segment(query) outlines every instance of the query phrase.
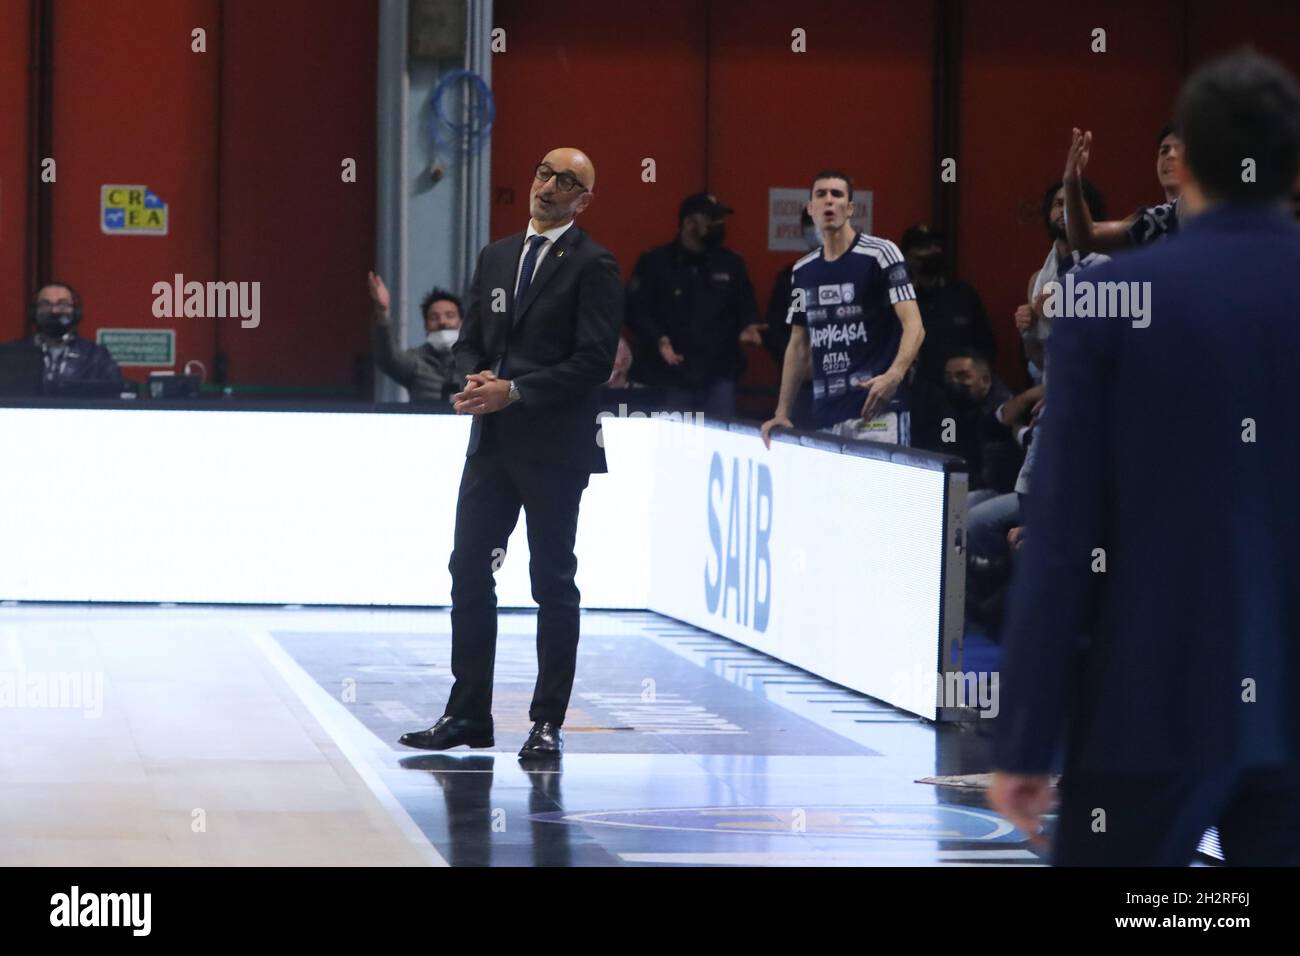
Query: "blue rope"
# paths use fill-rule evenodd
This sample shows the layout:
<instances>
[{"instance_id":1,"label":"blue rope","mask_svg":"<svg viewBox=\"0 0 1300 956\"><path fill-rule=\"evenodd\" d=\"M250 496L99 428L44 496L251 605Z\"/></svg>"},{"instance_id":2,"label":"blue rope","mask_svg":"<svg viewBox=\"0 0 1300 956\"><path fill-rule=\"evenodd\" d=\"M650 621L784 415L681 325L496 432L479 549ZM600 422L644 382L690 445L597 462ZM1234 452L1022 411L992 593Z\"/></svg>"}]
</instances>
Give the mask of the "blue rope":
<instances>
[{"instance_id":1,"label":"blue rope","mask_svg":"<svg viewBox=\"0 0 1300 956\"><path fill-rule=\"evenodd\" d=\"M435 152L442 152L448 148L465 149L470 156L479 153L488 140L495 116L494 98L488 86L478 74L464 69L457 69L449 72L438 81L431 94L432 135ZM449 103L444 100L447 94L462 84L464 101L468 106L468 121L461 121L462 108L459 101L453 98ZM446 112L449 106L457 114L454 119Z\"/></svg>"}]
</instances>

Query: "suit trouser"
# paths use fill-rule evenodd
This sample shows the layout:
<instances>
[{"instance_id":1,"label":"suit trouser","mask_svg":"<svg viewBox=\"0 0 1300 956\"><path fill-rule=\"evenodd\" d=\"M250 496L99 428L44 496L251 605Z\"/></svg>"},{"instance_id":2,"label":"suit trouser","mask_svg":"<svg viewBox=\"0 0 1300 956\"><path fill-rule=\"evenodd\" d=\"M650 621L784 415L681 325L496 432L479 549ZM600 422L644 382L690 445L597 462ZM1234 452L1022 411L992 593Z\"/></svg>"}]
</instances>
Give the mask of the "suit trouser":
<instances>
[{"instance_id":1,"label":"suit trouser","mask_svg":"<svg viewBox=\"0 0 1300 956\"><path fill-rule=\"evenodd\" d=\"M526 515L532 597L538 603L536 640L538 660L538 676L529 713L530 720L563 723L573 684L579 635L580 595L574 580L577 566L574 545L581 497L590 477L586 471L513 460L501 451L488 421L484 421L479 449L466 459L459 492L453 552L449 564L452 580L452 672L455 680L445 712L451 716L483 720L490 719L497 634L497 605L494 572L509 557L504 553L522 506Z\"/></svg>"},{"instance_id":2,"label":"suit trouser","mask_svg":"<svg viewBox=\"0 0 1300 956\"><path fill-rule=\"evenodd\" d=\"M1300 767L1218 771L1199 775L1101 776L1066 775L1061 782L1062 797L1053 845L1053 865L1076 866L1185 866L1192 860L1204 830L1216 825L1225 859L1229 865L1300 865Z\"/></svg>"}]
</instances>

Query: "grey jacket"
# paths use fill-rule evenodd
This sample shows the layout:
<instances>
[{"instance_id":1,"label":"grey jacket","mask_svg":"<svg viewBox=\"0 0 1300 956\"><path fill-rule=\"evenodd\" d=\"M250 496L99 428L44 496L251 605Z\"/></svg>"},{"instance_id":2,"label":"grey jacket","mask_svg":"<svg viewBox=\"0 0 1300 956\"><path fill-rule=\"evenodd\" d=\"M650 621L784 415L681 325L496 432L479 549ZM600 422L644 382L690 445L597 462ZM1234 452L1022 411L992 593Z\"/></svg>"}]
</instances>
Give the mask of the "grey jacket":
<instances>
[{"instance_id":1,"label":"grey jacket","mask_svg":"<svg viewBox=\"0 0 1300 956\"><path fill-rule=\"evenodd\" d=\"M382 371L409 391L412 401L442 401L458 390L460 383L456 375L454 358L450 350L440 352L426 343L418 347L397 351L392 342L391 321L372 324L372 346L376 363Z\"/></svg>"}]
</instances>

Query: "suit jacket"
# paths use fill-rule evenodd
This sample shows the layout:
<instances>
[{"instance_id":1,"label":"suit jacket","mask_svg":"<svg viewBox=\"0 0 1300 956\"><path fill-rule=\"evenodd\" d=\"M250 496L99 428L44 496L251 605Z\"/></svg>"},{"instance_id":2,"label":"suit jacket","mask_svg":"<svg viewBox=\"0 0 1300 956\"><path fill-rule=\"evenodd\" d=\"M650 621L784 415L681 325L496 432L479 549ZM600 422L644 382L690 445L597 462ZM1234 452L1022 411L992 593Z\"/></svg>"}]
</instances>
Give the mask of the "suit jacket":
<instances>
[{"instance_id":1,"label":"suit jacket","mask_svg":"<svg viewBox=\"0 0 1300 956\"><path fill-rule=\"evenodd\" d=\"M995 763L1011 772L1042 773L1063 753L1067 773L1219 772L1227 768L1300 763L1300 713L1291 684L1300 672L1300 501L1296 488L1300 460L1300 230L1282 211L1228 204L1191 219L1178 237L1079 273L1078 280L1150 282L1150 325L1144 329L1118 318L1058 317L1049 340L1049 409L1041 421L1038 457L1027 504L1026 536L1013 577L1000 687Z\"/></svg>"},{"instance_id":2,"label":"suit jacket","mask_svg":"<svg viewBox=\"0 0 1300 956\"><path fill-rule=\"evenodd\" d=\"M465 298L465 320L453 350L461 384L468 373L489 369L515 381L522 400L488 416L475 416L466 456L477 453L485 424L492 428L504 454L523 460L593 472L607 471L604 449L597 441L600 390L611 374L622 322L623 296L619 267L613 255L590 238L575 223L557 240L538 267L522 302L514 301L516 275L526 233L521 232L484 247ZM502 361L508 354L508 375L500 372Z\"/></svg>"}]
</instances>

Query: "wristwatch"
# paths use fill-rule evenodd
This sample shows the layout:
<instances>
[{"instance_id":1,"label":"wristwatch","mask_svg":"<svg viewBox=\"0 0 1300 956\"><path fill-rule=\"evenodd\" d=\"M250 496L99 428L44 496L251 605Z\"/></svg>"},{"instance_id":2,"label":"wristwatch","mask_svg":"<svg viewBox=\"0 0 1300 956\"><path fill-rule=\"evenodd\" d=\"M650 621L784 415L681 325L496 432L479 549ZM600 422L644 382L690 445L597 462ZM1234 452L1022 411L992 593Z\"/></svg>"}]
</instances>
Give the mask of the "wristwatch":
<instances>
[{"instance_id":1,"label":"wristwatch","mask_svg":"<svg viewBox=\"0 0 1300 956\"><path fill-rule=\"evenodd\" d=\"M513 380L510 383L508 393L508 403L513 403L521 400L521 396L516 384Z\"/></svg>"}]
</instances>

